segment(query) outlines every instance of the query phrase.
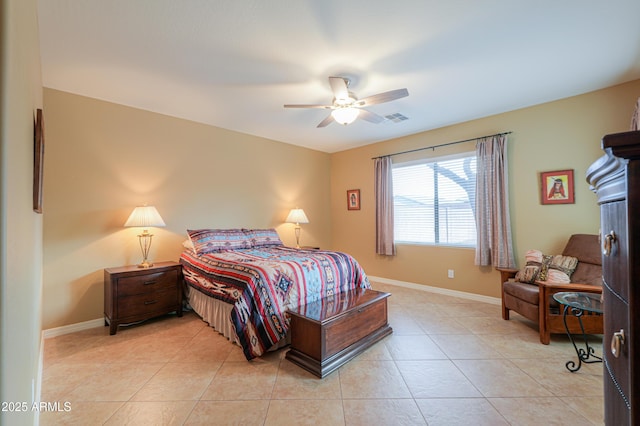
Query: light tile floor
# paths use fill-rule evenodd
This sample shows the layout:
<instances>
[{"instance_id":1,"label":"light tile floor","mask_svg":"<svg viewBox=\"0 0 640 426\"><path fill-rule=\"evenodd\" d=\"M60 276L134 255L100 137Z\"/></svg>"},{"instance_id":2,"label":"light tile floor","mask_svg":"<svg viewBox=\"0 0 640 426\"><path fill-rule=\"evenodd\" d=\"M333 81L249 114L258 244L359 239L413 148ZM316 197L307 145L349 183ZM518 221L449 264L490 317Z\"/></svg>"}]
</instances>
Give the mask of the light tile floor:
<instances>
[{"instance_id":1,"label":"light tile floor","mask_svg":"<svg viewBox=\"0 0 640 426\"><path fill-rule=\"evenodd\" d=\"M130 327L121 327L116 336L109 336L107 327L100 327L45 340L42 401L70 402L71 410L67 412L43 412L40 418L41 425L69 424L88 425L212 425L223 424L256 425L502 425L603 424L602 364L588 364L575 374L566 370L565 363L576 355L566 336L554 336L549 346L539 344L536 326L515 313L510 321L501 320L500 306L400 287L373 283L374 288L392 293L389 299L389 321L395 332L321 381L284 358L286 348L251 362L245 360L240 348L230 343L191 312L181 318L167 316ZM602 351L601 336L593 336L597 355Z\"/></svg>"}]
</instances>

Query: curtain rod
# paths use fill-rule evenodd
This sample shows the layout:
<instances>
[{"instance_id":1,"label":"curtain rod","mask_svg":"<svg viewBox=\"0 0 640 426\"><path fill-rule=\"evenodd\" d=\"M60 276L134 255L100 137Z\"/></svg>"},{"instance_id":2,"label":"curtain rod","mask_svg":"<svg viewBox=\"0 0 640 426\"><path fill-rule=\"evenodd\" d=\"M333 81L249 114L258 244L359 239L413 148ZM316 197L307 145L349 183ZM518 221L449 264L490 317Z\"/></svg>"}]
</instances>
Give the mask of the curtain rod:
<instances>
[{"instance_id":1,"label":"curtain rod","mask_svg":"<svg viewBox=\"0 0 640 426\"><path fill-rule=\"evenodd\" d=\"M405 151L398 152L390 154L373 157L370 159L375 159L409 153L430 149L433 149L446 146L468 142L484 138L505 135L513 133L509 131L507 132L497 133L495 134L483 136L478 137L464 140L446 143L441 144L432 146L419 148Z\"/></svg>"}]
</instances>

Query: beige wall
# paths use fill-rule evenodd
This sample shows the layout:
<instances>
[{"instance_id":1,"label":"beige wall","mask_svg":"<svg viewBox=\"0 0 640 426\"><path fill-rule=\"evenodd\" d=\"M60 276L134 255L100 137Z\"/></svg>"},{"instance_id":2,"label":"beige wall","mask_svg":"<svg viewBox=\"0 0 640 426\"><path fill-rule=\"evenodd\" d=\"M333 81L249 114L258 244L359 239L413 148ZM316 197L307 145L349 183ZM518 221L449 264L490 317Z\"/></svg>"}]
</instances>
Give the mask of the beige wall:
<instances>
[{"instance_id":1,"label":"beige wall","mask_svg":"<svg viewBox=\"0 0 640 426\"><path fill-rule=\"evenodd\" d=\"M332 155L331 186L332 241L334 249L346 251L354 255L363 265L368 275L496 297L500 295L499 276L493 269L474 266L474 249L402 245L398 246L398 256L385 258L375 254L375 220L372 157L502 132L511 131L508 148L512 229L517 260L522 266L522 257L527 249L538 248L548 253L556 253L562 250L568 236L573 233L597 233L599 226L599 212L594 194L590 192L584 177L588 166L601 155L600 142L603 135L628 130L636 99L640 96L640 80L587 94L510 112L338 153ZM575 204L545 206L540 204L539 172L574 168L575 180ZM346 189L361 189L361 211L346 211ZM445 155L452 149L444 148L435 151L435 155ZM447 269L455 269L455 279L447 279ZM474 144L464 144L472 150Z\"/></svg>"},{"instance_id":2,"label":"beige wall","mask_svg":"<svg viewBox=\"0 0 640 426\"><path fill-rule=\"evenodd\" d=\"M276 227L285 245L295 245L293 225L283 223L290 209L299 206L307 213L310 223L303 226L301 244L330 246L330 156L324 153L123 106L45 88L44 99L47 123L47 143L44 194L44 285L43 329L100 318L103 313L103 268L138 263L141 259L137 236L139 229L122 227L134 206L146 203L156 206L168 226L154 229L151 260L178 260L187 228Z\"/></svg>"},{"instance_id":3,"label":"beige wall","mask_svg":"<svg viewBox=\"0 0 640 426\"><path fill-rule=\"evenodd\" d=\"M373 156L511 130L509 151L513 233L518 261L526 249L534 247L550 252L560 251L569 233L598 231L598 211L594 197L584 180L586 169L600 154L600 137L607 133L626 130L635 100L640 93L640 80L593 93L330 155L200 124L49 89L44 90L47 136L44 200L44 288L43 325L45 329L102 317L103 304L102 268L135 263L141 260L135 230L121 227L133 207L145 202L156 205L168 227L156 229L151 256L153 260L178 259L186 228L207 227L276 227L286 244L294 245L293 226L282 222L291 207L302 206L312 222L303 226L302 244L322 246L352 253L363 265L369 275L497 297L499 293L498 275L492 269L473 266L473 249L400 245L396 258L381 258L374 254ZM576 205L540 206L538 175L541 171L574 168L576 179ZM362 211L346 210L346 189L361 188ZM434 152L438 155L465 148L460 145ZM455 269L455 279L447 279L447 269Z\"/></svg>"},{"instance_id":4,"label":"beige wall","mask_svg":"<svg viewBox=\"0 0 640 426\"><path fill-rule=\"evenodd\" d=\"M42 250L42 216L32 211L33 150L33 126L36 108L42 108L42 97L36 5L36 0L1 0L0 5L0 91L2 98L0 109L0 168L2 175L0 182L0 240L1 244L0 277L0 401L8 401L32 403L32 388L37 395L37 376L41 338ZM35 413L29 411L25 413L7 412L3 410L0 414L0 424L23 425L34 424Z\"/></svg>"}]
</instances>

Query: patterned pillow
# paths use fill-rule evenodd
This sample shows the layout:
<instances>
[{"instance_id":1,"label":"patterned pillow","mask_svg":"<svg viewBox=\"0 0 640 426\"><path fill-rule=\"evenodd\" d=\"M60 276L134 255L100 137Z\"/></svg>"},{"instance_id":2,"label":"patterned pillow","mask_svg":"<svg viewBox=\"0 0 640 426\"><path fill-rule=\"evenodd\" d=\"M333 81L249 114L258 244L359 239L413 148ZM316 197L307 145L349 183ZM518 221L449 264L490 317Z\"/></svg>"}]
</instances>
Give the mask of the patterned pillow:
<instances>
[{"instance_id":1,"label":"patterned pillow","mask_svg":"<svg viewBox=\"0 0 640 426\"><path fill-rule=\"evenodd\" d=\"M272 228L268 229L258 229L244 230L250 242L252 247L282 246L283 244L276 230Z\"/></svg>"},{"instance_id":2,"label":"patterned pillow","mask_svg":"<svg viewBox=\"0 0 640 426\"><path fill-rule=\"evenodd\" d=\"M251 244L245 233L240 229L202 229L198 230L186 230L194 246L196 253L200 255L225 250L232 250L250 248Z\"/></svg>"},{"instance_id":3,"label":"patterned pillow","mask_svg":"<svg viewBox=\"0 0 640 426\"><path fill-rule=\"evenodd\" d=\"M554 255L544 255L540 250L528 250L525 256L526 262L525 267L516 274L515 280L520 282L529 283L534 283L537 281L546 281L560 283L567 283L571 282L570 278L576 268L578 263L578 259L570 256Z\"/></svg>"}]
</instances>

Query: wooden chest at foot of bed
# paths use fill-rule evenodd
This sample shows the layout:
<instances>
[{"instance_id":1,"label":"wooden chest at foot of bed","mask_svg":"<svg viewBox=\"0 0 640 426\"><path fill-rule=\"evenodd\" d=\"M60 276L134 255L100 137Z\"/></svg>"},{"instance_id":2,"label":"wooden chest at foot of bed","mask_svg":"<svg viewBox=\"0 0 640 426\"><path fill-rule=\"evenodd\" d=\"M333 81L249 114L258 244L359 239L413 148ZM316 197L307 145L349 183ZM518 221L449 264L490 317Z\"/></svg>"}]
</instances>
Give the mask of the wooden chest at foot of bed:
<instances>
[{"instance_id":1,"label":"wooden chest at foot of bed","mask_svg":"<svg viewBox=\"0 0 640 426\"><path fill-rule=\"evenodd\" d=\"M322 299L289 311L291 318L290 328L291 338L291 347L286 355L287 359L321 378L329 374L392 332L392 328L388 325L387 302L390 293L359 289Z\"/></svg>"}]
</instances>

